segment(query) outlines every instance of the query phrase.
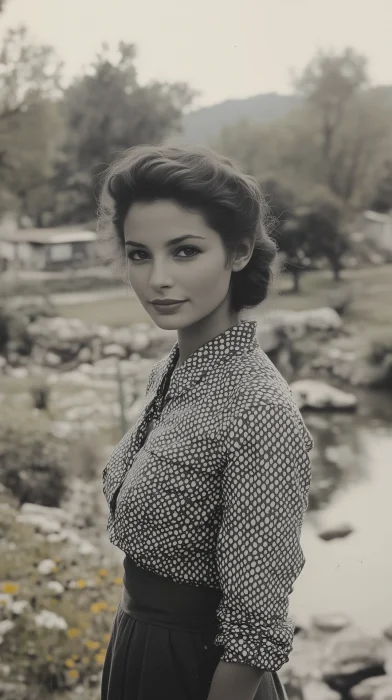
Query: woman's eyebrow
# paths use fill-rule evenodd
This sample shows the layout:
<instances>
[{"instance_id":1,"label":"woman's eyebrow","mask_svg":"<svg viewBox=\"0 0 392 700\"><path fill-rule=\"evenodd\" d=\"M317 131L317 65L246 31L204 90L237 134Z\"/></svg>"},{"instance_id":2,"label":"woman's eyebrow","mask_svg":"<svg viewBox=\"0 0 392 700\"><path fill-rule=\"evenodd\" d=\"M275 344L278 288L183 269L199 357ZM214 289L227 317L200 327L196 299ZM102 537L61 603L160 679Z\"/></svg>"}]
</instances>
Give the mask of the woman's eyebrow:
<instances>
[{"instance_id":1,"label":"woman's eyebrow","mask_svg":"<svg viewBox=\"0 0 392 700\"><path fill-rule=\"evenodd\" d=\"M179 237L178 237L167 242L166 246L169 247L169 246L180 242L184 240L189 238L193 238L205 240L205 237L189 234ZM136 242L131 240L127 240L126 242L125 240L125 246L130 245L136 246L138 247L147 248L146 244Z\"/></svg>"}]
</instances>

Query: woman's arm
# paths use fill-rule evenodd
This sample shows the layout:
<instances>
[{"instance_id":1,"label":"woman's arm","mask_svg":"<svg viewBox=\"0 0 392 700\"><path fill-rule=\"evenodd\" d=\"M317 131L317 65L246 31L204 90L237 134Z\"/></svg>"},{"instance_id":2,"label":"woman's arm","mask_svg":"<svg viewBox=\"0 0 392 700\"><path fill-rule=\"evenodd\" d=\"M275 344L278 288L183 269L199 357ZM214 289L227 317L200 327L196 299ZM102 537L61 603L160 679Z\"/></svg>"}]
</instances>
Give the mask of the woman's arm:
<instances>
[{"instance_id":1,"label":"woman's arm","mask_svg":"<svg viewBox=\"0 0 392 700\"><path fill-rule=\"evenodd\" d=\"M237 663L229 663L221 660L218 664L213 677L207 700L253 700L261 680L264 671L248 665Z\"/></svg>"},{"instance_id":2,"label":"woman's arm","mask_svg":"<svg viewBox=\"0 0 392 700\"><path fill-rule=\"evenodd\" d=\"M265 397L245 386L240 389L232 405L224 437L226 460L222 478L222 518L217 538L216 559L219 580L223 595L216 611L220 629L213 643L223 646L221 662L244 665L244 669L236 669L236 679L241 672L244 693L248 682L252 693L253 670L248 670L246 666L263 671L277 671L288 661L294 637L294 623L288 615L289 595L305 561L300 542L301 528L310 480L310 463L300 424L291 405L265 402ZM223 684L229 670L224 668L217 673L216 683Z\"/></svg>"}]
</instances>

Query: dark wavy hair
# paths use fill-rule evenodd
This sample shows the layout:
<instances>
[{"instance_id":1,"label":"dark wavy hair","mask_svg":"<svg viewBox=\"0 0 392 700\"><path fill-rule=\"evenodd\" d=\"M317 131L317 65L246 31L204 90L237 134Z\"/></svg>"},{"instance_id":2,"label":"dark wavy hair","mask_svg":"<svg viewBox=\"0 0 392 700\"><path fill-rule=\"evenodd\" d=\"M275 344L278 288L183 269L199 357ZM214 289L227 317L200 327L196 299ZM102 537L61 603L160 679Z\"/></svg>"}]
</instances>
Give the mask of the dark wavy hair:
<instances>
[{"instance_id":1,"label":"dark wavy hair","mask_svg":"<svg viewBox=\"0 0 392 700\"><path fill-rule=\"evenodd\" d=\"M207 225L219 234L227 253L226 265L241 240L250 240L253 245L252 255L246 266L240 271L232 273L230 284L230 300L231 310L238 311L255 307L265 299L274 276L273 264L277 254L277 246L270 232L275 220L255 178L244 173L236 162L205 147L189 145L138 145L127 150L118 157L105 172L98 201L98 233L101 241L108 246L108 259L123 272L126 268L126 261L124 241L124 220L132 204L136 202L151 202L161 199L171 199L186 210L200 212Z\"/></svg>"}]
</instances>

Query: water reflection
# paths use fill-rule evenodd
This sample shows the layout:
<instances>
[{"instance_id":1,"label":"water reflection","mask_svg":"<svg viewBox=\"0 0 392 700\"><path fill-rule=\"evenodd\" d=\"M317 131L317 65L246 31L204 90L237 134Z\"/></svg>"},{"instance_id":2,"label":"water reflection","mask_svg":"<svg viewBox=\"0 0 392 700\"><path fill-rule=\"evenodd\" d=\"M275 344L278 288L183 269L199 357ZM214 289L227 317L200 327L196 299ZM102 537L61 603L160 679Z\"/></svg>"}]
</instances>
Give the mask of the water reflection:
<instances>
[{"instance_id":1,"label":"water reflection","mask_svg":"<svg viewBox=\"0 0 392 700\"><path fill-rule=\"evenodd\" d=\"M377 634L392 623L392 557L391 550L392 528L391 504L392 486L392 395L376 393L357 392L360 403L356 414L307 413L304 417L315 440L315 446L311 454L313 470L312 489L309 508L305 518L302 539L306 565L296 584L290 599L291 612L298 623L307 624L313 614L342 612L349 615L368 632ZM351 524L354 533L344 538L323 541L318 532L343 523Z\"/></svg>"},{"instance_id":2,"label":"water reflection","mask_svg":"<svg viewBox=\"0 0 392 700\"><path fill-rule=\"evenodd\" d=\"M356 414L339 413L324 412L326 413L303 416L312 434L315 443L312 455L312 481L309 496L309 511L324 509L331 501L337 491L346 488L349 483L362 481L367 478L367 465L369 461L369 456L358 429Z\"/></svg>"}]
</instances>

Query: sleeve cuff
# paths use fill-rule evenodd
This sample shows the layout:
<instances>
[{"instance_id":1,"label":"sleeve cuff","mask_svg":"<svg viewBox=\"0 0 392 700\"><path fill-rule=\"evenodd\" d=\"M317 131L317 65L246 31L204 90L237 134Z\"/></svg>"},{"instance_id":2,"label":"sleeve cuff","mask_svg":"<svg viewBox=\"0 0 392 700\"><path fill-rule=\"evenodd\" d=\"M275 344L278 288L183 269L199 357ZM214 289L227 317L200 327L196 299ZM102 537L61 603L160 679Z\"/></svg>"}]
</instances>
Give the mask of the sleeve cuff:
<instances>
[{"instance_id":1,"label":"sleeve cuff","mask_svg":"<svg viewBox=\"0 0 392 700\"><path fill-rule=\"evenodd\" d=\"M223 661L231 663L242 663L266 671L278 671L289 660L289 656L292 649L295 625L292 620L288 619L281 627L272 629L264 628L258 632L252 633L247 632L237 626L235 629L231 627L230 631L219 631L214 640L214 645L223 645L224 651L220 658Z\"/></svg>"}]
</instances>

